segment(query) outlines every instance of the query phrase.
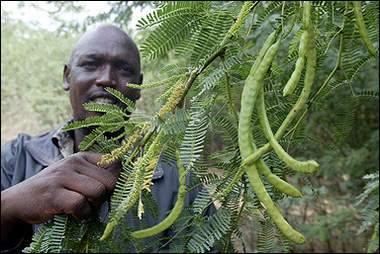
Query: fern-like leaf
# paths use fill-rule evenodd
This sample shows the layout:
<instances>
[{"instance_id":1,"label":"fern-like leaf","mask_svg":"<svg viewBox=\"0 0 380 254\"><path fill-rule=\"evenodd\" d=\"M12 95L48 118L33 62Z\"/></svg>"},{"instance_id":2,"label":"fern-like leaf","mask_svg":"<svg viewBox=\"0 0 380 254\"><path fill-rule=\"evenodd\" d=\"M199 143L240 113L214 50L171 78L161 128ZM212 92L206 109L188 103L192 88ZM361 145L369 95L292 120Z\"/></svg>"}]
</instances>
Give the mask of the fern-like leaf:
<instances>
[{"instance_id":1,"label":"fern-like leaf","mask_svg":"<svg viewBox=\"0 0 380 254\"><path fill-rule=\"evenodd\" d=\"M111 112L101 116L97 116L89 117L84 120L80 120L70 123L63 128L63 131L67 131L81 128L85 128L93 126L106 126L110 127L113 126L113 127L126 125L130 125L123 117L118 114L115 114Z\"/></svg>"},{"instance_id":2,"label":"fern-like leaf","mask_svg":"<svg viewBox=\"0 0 380 254\"><path fill-rule=\"evenodd\" d=\"M180 148L181 159L186 169L191 169L196 161L200 156L200 154L203 150L204 145L204 141L207 131L209 122L207 116L205 112L202 108L192 108L191 119L187 128L185 134L182 144Z\"/></svg>"},{"instance_id":3,"label":"fern-like leaf","mask_svg":"<svg viewBox=\"0 0 380 254\"><path fill-rule=\"evenodd\" d=\"M102 112L106 113L111 112L119 113L123 115L127 116L117 105L111 104L99 103L90 102L83 104L84 108L88 111L97 112Z\"/></svg>"},{"instance_id":4,"label":"fern-like leaf","mask_svg":"<svg viewBox=\"0 0 380 254\"><path fill-rule=\"evenodd\" d=\"M210 251L215 242L221 239L224 235L230 228L231 216L227 209L219 209L215 214L199 226L192 234L192 236L187 245L187 248L192 252L198 253L202 253L206 251Z\"/></svg>"},{"instance_id":5,"label":"fern-like leaf","mask_svg":"<svg viewBox=\"0 0 380 254\"><path fill-rule=\"evenodd\" d=\"M190 16L197 15L206 8L207 9L210 3L204 2L189 1L181 2L183 1L178 2L172 1L174 2L170 2L164 3L162 7L154 11L138 21L137 27L140 29L144 29L165 22L171 22L176 19L183 16Z\"/></svg>"},{"instance_id":6,"label":"fern-like leaf","mask_svg":"<svg viewBox=\"0 0 380 254\"><path fill-rule=\"evenodd\" d=\"M121 102L125 105L126 105L129 112L133 112L135 109L135 102L129 99L125 96L119 91L110 87L106 87L105 90L109 93L113 95L115 97Z\"/></svg>"}]
</instances>

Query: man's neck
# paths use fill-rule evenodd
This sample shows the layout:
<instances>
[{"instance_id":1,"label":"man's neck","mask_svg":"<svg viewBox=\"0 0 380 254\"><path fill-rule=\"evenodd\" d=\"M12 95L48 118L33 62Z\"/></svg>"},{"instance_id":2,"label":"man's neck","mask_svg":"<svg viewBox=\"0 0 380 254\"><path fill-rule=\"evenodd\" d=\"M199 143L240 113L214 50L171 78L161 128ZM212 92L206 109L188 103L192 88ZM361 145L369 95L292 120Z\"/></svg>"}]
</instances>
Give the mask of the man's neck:
<instances>
[{"instance_id":1,"label":"man's neck","mask_svg":"<svg viewBox=\"0 0 380 254\"><path fill-rule=\"evenodd\" d=\"M82 129L78 129L74 130L74 153L79 152L79 146L84 137L87 135L87 131L86 131Z\"/></svg>"}]
</instances>

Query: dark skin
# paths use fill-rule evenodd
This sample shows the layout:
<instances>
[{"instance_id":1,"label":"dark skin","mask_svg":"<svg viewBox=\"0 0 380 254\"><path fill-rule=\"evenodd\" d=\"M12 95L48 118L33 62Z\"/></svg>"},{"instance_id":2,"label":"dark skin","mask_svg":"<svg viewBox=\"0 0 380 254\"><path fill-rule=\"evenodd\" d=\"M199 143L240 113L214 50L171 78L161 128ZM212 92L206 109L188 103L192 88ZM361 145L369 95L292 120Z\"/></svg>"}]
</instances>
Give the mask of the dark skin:
<instances>
[{"instance_id":1,"label":"dark skin","mask_svg":"<svg viewBox=\"0 0 380 254\"><path fill-rule=\"evenodd\" d=\"M1 192L1 234L2 248L10 247L21 239L31 224L43 223L58 214L69 214L80 220L87 218L109 197L114 189L120 170L120 164L116 163L105 168L98 167L97 162L101 159L101 154L86 152L77 152L79 143L88 132L88 130L75 130L73 136L75 144L74 148L76 153L49 166L37 174ZM128 83L141 84L142 80L138 50L134 43L124 32L113 26L103 26L84 35L79 41L74 49L70 62L64 68L64 89L69 91L71 104L73 111L73 118L78 121L94 114L85 110L82 104L98 97L108 98L109 94L103 88L110 87L118 90L134 101L140 97L139 90L128 88Z\"/></svg>"}]
</instances>

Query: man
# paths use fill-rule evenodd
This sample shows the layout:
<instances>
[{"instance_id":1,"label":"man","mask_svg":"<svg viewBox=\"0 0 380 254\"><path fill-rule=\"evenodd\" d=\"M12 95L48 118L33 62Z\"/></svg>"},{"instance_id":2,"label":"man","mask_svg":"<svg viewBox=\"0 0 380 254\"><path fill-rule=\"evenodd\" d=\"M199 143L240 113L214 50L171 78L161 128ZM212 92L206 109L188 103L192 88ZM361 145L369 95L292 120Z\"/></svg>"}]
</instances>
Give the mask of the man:
<instances>
[{"instance_id":1,"label":"man","mask_svg":"<svg viewBox=\"0 0 380 254\"><path fill-rule=\"evenodd\" d=\"M4 146L1 151L1 250L18 251L27 244L33 231L32 225L46 222L57 214L69 214L80 220L88 218L92 212L104 206L104 202L108 199L115 186L120 169L120 164L114 164L105 169L96 166L102 154L83 152L78 152L78 146L86 134L86 130L78 129L70 133L63 132L59 129L34 137L23 134ZM82 105L88 101L115 103L114 99L103 89L106 87L111 87L118 90L132 100L137 100L140 96L139 90L129 88L126 84L130 83L141 84L143 77L140 70L140 61L139 52L135 44L125 32L113 25L103 25L89 32L85 33L75 46L68 64L64 66L64 89L68 91L72 108L74 120L84 119L94 113L87 112ZM152 193L159 206L159 213L158 220L150 222L151 226L162 220L170 210L176 197L178 185L178 175L175 165L159 163L153 177L154 184ZM187 196L187 203L193 198Z\"/></svg>"}]
</instances>

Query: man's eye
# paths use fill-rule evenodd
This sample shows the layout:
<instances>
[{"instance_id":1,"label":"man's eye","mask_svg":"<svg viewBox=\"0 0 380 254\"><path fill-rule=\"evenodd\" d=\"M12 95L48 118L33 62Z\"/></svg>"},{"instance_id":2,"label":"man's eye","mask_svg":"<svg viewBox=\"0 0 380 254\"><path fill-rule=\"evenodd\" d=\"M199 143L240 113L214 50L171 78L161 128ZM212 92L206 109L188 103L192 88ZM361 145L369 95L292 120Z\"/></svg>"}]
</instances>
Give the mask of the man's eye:
<instances>
[{"instance_id":1,"label":"man's eye","mask_svg":"<svg viewBox=\"0 0 380 254\"><path fill-rule=\"evenodd\" d=\"M131 71L129 67L130 66L127 66L123 65L125 66L120 66L120 69L125 72L130 72Z\"/></svg>"},{"instance_id":2,"label":"man's eye","mask_svg":"<svg viewBox=\"0 0 380 254\"><path fill-rule=\"evenodd\" d=\"M98 65L94 62L85 62L81 65L87 69L95 69L97 66Z\"/></svg>"}]
</instances>

